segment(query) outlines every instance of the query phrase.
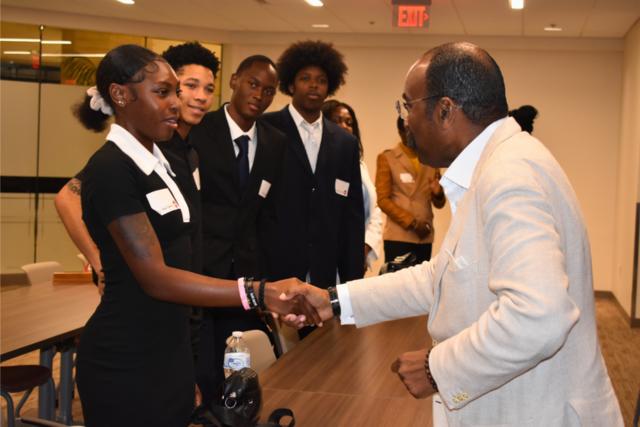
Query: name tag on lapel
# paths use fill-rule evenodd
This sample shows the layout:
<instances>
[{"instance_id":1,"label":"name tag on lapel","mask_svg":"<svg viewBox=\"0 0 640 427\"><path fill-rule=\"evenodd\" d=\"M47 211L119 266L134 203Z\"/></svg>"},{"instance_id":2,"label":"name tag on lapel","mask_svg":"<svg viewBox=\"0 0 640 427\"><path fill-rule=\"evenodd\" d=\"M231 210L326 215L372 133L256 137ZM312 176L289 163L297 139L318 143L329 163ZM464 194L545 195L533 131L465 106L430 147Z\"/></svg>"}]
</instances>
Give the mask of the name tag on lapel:
<instances>
[{"instance_id":1,"label":"name tag on lapel","mask_svg":"<svg viewBox=\"0 0 640 427\"><path fill-rule=\"evenodd\" d=\"M196 168L193 172L193 178L197 189L199 192L201 188L201 184L200 177L199 168Z\"/></svg>"},{"instance_id":2,"label":"name tag on lapel","mask_svg":"<svg viewBox=\"0 0 640 427\"><path fill-rule=\"evenodd\" d=\"M263 179L261 182L258 194L263 198L266 198L269 192L271 185L272 184Z\"/></svg>"},{"instance_id":3,"label":"name tag on lapel","mask_svg":"<svg viewBox=\"0 0 640 427\"><path fill-rule=\"evenodd\" d=\"M402 183L413 183L414 181L414 180L413 176L409 173L405 173L400 173L400 179Z\"/></svg>"},{"instance_id":4,"label":"name tag on lapel","mask_svg":"<svg viewBox=\"0 0 640 427\"><path fill-rule=\"evenodd\" d=\"M175 210L179 210L179 206L173 197L169 189L165 188L164 189L158 190L151 192L146 195L148 201L152 209L161 215L164 215Z\"/></svg>"},{"instance_id":5,"label":"name tag on lapel","mask_svg":"<svg viewBox=\"0 0 640 427\"><path fill-rule=\"evenodd\" d=\"M336 193L344 197L348 197L349 184L350 183L339 179L336 179L335 184L335 189Z\"/></svg>"}]
</instances>

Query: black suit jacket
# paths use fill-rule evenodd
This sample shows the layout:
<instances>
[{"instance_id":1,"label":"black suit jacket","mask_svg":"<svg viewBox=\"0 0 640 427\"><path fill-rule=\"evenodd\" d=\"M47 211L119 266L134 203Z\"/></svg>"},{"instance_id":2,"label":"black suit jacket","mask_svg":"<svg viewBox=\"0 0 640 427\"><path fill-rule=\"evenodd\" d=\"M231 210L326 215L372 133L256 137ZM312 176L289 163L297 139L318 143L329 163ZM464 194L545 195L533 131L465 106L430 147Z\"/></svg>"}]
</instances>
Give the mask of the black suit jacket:
<instances>
[{"instance_id":1,"label":"black suit jacket","mask_svg":"<svg viewBox=\"0 0 640 427\"><path fill-rule=\"evenodd\" d=\"M223 107L214 112L207 113L200 124L192 129L189 139L199 153L200 167L204 248L203 259L203 269L206 275L222 278L235 278L241 276L263 277L265 270L266 232L274 228L275 214L273 203L275 190L278 184L286 138L281 132L267 124L258 122L257 127L258 144L248 183L243 193L239 188L237 163L229 129ZM259 195L259 190L264 180L271 185L266 198Z\"/></svg>"},{"instance_id":2,"label":"black suit jacket","mask_svg":"<svg viewBox=\"0 0 640 427\"><path fill-rule=\"evenodd\" d=\"M304 281L309 271L311 283L325 288L335 284L337 270L342 282L359 278L364 275L364 213L362 187L359 163L359 151L356 139L334 123L323 118L323 133L315 173L313 173L297 128L286 106L281 111L265 114L262 119L287 134L287 146L285 153L280 186L277 190L277 230L270 235L269 266L271 279L279 279L294 276ZM336 193L336 179L349 183L347 197Z\"/></svg>"}]
</instances>

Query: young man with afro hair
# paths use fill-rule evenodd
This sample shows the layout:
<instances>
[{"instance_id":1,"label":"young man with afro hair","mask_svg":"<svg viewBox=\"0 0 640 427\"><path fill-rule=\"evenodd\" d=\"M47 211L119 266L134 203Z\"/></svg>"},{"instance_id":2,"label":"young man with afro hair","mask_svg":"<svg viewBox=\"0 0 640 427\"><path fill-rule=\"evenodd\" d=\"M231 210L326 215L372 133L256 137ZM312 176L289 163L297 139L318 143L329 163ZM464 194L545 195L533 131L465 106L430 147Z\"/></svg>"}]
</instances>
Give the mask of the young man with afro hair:
<instances>
[{"instance_id":1,"label":"young man with afro hair","mask_svg":"<svg viewBox=\"0 0 640 427\"><path fill-rule=\"evenodd\" d=\"M287 134L287 144L282 169L281 184L278 189L276 206L277 226L270 238L269 265L272 279L295 277L323 288L342 282L362 277L364 273L364 213L358 143L355 138L322 115L321 108L326 98L334 94L343 83L347 68L342 55L330 44L319 41L301 41L293 44L282 53L277 64L280 80L279 88L282 93L291 96L291 103L279 111L263 115L263 119ZM301 331L301 338L309 334L309 329Z\"/></svg>"}]
</instances>

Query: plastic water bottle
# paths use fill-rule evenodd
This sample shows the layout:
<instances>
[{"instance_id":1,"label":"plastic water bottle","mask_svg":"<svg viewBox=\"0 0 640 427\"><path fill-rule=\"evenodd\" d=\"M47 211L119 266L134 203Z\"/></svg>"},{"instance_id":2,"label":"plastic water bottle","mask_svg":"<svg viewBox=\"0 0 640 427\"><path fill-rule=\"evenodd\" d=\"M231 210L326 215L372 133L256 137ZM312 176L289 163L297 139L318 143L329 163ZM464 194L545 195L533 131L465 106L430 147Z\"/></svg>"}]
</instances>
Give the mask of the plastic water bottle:
<instances>
[{"instance_id":1,"label":"plastic water bottle","mask_svg":"<svg viewBox=\"0 0 640 427\"><path fill-rule=\"evenodd\" d=\"M243 339L243 331L233 331L231 340L225 350L223 367L225 378L229 377L233 371L236 371L246 367L249 368L251 359L250 352Z\"/></svg>"}]
</instances>

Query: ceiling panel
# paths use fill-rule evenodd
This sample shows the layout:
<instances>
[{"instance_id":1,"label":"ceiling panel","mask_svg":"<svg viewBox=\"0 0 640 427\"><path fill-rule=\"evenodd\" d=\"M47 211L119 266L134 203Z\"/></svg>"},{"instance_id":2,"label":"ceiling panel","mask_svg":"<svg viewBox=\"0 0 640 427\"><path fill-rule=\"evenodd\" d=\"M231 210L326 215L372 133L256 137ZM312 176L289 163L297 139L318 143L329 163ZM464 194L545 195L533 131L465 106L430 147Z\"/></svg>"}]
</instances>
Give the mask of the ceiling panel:
<instances>
[{"instance_id":1,"label":"ceiling panel","mask_svg":"<svg viewBox=\"0 0 640 427\"><path fill-rule=\"evenodd\" d=\"M593 8L594 0L537 0L526 3L526 9L524 23L524 35L529 36L572 37L579 37L581 33L588 16ZM564 30L560 32L548 32L543 29L552 24Z\"/></svg>"},{"instance_id":2,"label":"ceiling panel","mask_svg":"<svg viewBox=\"0 0 640 427\"><path fill-rule=\"evenodd\" d=\"M507 0L433 0L431 9L432 21L428 30L393 28L391 24L391 0L324 0L325 7L315 8L308 5L302 0L180 0L179 4L172 0L137 0L134 6L126 6L111 0L2 0L2 5L130 20L191 26L225 31L339 33L370 33L383 34L398 33L481 36L612 37L623 37L640 15L640 0L525 0L525 11L510 10ZM552 23L562 27L564 31L556 33L545 32L543 28ZM330 24L329 29L313 29L311 24Z\"/></svg>"},{"instance_id":3,"label":"ceiling panel","mask_svg":"<svg viewBox=\"0 0 640 427\"><path fill-rule=\"evenodd\" d=\"M597 0L587 20L583 29L582 35L586 37L624 37L628 30L633 25L640 15L640 0Z\"/></svg>"},{"instance_id":4,"label":"ceiling panel","mask_svg":"<svg viewBox=\"0 0 640 427\"><path fill-rule=\"evenodd\" d=\"M522 27L523 11L509 9L508 0L451 0L452 4L458 12L467 35L496 36L521 36L523 31Z\"/></svg>"},{"instance_id":5,"label":"ceiling panel","mask_svg":"<svg viewBox=\"0 0 640 427\"><path fill-rule=\"evenodd\" d=\"M458 35L466 34L465 29L460 19L457 11L452 1L448 0L432 0L432 4L430 10L430 17L431 21L427 30L415 29L410 32L418 34Z\"/></svg>"},{"instance_id":6,"label":"ceiling panel","mask_svg":"<svg viewBox=\"0 0 640 427\"><path fill-rule=\"evenodd\" d=\"M349 27L351 32L374 33L382 33L391 32L392 10L389 0L351 0L347 1L341 0L324 0L325 8Z\"/></svg>"}]
</instances>

